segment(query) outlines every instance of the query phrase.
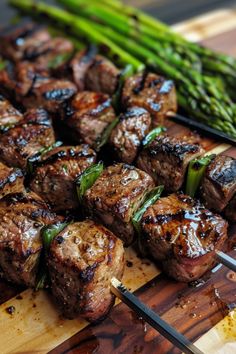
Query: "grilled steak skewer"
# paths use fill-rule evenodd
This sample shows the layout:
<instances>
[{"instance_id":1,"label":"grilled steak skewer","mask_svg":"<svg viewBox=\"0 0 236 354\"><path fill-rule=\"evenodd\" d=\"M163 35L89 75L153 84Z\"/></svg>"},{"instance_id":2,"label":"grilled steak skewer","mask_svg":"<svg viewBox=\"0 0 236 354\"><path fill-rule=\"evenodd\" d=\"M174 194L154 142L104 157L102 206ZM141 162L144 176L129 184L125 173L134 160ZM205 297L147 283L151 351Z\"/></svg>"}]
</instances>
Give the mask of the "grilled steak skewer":
<instances>
[{"instance_id":1,"label":"grilled steak skewer","mask_svg":"<svg viewBox=\"0 0 236 354\"><path fill-rule=\"evenodd\" d=\"M113 276L120 278L122 277L124 266L124 251L122 242L103 226L94 223L93 221L88 220L81 222L77 222L69 225L55 237L51 244L47 262L52 285L52 293L62 309L63 314L69 318L73 318L79 315L89 321L95 321L104 317L113 305L115 298L110 289L110 282Z\"/></svg>"},{"instance_id":2,"label":"grilled steak skewer","mask_svg":"<svg viewBox=\"0 0 236 354\"><path fill-rule=\"evenodd\" d=\"M197 144L190 143L165 135L158 137L151 142L140 154L137 161L137 166L152 176L152 177L157 185L163 184L166 190L170 192L174 192L179 190L183 184L188 164L191 160L203 154L204 150Z\"/></svg>"},{"instance_id":3,"label":"grilled steak skewer","mask_svg":"<svg viewBox=\"0 0 236 354\"><path fill-rule=\"evenodd\" d=\"M88 167L96 161L96 153L86 145L82 145L74 147L71 146L54 148L54 149L44 155L41 162L37 166L34 171L32 180L30 183L30 188L52 206L54 211L61 211L75 209L78 205L78 199L76 194L75 179L80 174Z\"/></svg>"},{"instance_id":4,"label":"grilled steak skewer","mask_svg":"<svg viewBox=\"0 0 236 354\"><path fill-rule=\"evenodd\" d=\"M101 222L123 240L125 246L129 245L134 241L135 233L132 221L132 216L140 207L145 197L146 193L150 191L154 186L154 182L150 176L144 172L132 166L124 164L117 164L106 168L91 188L86 191L84 198L84 205L90 216Z\"/></svg>"},{"instance_id":5,"label":"grilled steak skewer","mask_svg":"<svg viewBox=\"0 0 236 354\"><path fill-rule=\"evenodd\" d=\"M25 194L20 193L16 194L9 194L0 200L0 266L3 277L9 281L14 283L31 287L35 286L36 278L42 246L40 231L44 225L55 223L61 219L49 211L46 204L35 194L33 192Z\"/></svg>"},{"instance_id":6,"label":"grilled steak skewer","mask_svg":"<svg viewBox=\"0 0 236 354\"><path fill-rule=\"evenodd\" d=\"M71 101L65 104L62 109L62 118L65 125L71 129L71 137L78 143L85 143L95 147L105 129L115 118L115 113L113 108L111 104L111 100L109 96L101 93L92 92L86 91L78 93L73 97Z\"/></svg>"},{"instance_id":7,"label":"grilled steak skewer","mask_svg":"<svg viewBox=\"0 0 236 354\"><path fill-rule=\"evenodd\" d=\"M172 277L178 280L187 282L195 280L200 277L215 264L216 260L214 253L222 248L227 237L227 222L218 215L214 214L208 210L201 204L188 196L181 194L171 194L169 197L162 198L147 209L142 218L142 226L144 233L143 239L150 253L154 259L161 261L166 272Z\"/></svg>"},{"instance_id":8,"label":"grilled steak skewer","mask_svg":"<svg viewBox=\"0 0 236 354\"><path fill-rule=\"evenodd\" d=\"M6 195L10 193L18 193L24 191L24 177L23 173L20 169L8 167L2 163L0 161L0 199Z\"/></svg>"},{"instance_id":9,"label":"grilled steak skewer","mask_svg":"<svg viewBox=\"0 0 236 354\"><path fill-rule=\"evenodd\" d=\"M0 136L0 159L5 163L10 166L17 167L25 169L27 164L27 159L43 148L47 147L51 145L55 142L54 132L53 130L51 121L46 111L39 109L31 110L26 113L23 121L11 128L6 132Z\"/></svg>"}]
</instances>

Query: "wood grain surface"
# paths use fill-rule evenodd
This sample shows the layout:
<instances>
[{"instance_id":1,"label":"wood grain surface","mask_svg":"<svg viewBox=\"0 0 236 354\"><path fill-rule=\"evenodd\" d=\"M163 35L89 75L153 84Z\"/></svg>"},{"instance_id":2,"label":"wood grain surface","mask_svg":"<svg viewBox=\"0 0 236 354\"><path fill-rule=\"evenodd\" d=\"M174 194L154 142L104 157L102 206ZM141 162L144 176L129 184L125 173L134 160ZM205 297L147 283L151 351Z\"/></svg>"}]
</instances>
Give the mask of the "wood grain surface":
<instances>
[{"instance_id":1,"label":"wood grain surface","mask_svg":"<svg viewBox=\"0 0 236 354\"><path fill-rule=\"evenodd\" d=\"M96 325L89 325L84 321L78 319L71 321L61 318L49 294L43 291L37 293L27 290L20 289L0 281L0 353L64 353L76 354L95 353L107 354L112 353L141 353L150 354L179 353L172 345L154 330L147 325L123 304L119 304L113 308L108 317L102 322ZM124 279L124 283L133 291L137 289L136 294L144 302L187 337L193 341L203 336L197 343L202 350L209 354L219 350L223 353L228 354L236 352L235 346L230 344L236 341L236 320L230 311L236 306L236 275L223 266L217 267L207 274L200 281L190 285L174 281L166 277L152 261L139 259L132 249L128 249L126 253L127 263ZM206 18L175 27L182 33L190 33L211 47L236 55L236 13L224 12L216 15L215 19L225 18L225 28L221 20L221 32L226 28L227 33L220 33L218 28L214 31L211 26L216 27L214 21ZM206 150L225 154L236 157L236 149L226 144L221 144L211 139L201 136L200 140ZM168 127L168 133L175 136L186 134L196 134L185 127L169 122ZM236 259L236 251L232 248L236 246L236 226L230 225L230 242L228 246L231 255ZM11 315L6 311L9 306L15 306L15 312ZM232 347L227 347L227 352L222 346L228 342Z\"/></svg>"}]
</instances>

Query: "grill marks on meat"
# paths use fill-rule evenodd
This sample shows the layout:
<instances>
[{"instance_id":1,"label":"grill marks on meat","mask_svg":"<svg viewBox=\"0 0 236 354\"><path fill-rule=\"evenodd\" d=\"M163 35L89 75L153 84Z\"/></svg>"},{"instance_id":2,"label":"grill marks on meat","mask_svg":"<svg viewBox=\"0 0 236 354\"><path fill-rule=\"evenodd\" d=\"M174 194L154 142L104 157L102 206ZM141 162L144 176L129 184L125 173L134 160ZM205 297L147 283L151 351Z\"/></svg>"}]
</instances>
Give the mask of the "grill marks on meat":
<instances>
[{"instance_id":1,"label":"grill marks on meat","mask_svg":"<svg viewBox=\"0 0 236 354\"><path fill-rule=\"evenodd\" d=\"M78 200L76 192L75 178L96 161L96 153L86 145L82 145L74 147L70 146L64 147L59 147L52 150L43 157L43 161L36 168L34 172L33 178L30 184L30 188L52 206L54 211L61 211L75 209L78 205Z\"/></svg>"},{"instance_id":2,"label":"grill marks on meat","mask_svg":"<svg viewBox=\"0 0 236 354\"><path fill-rule=\"evenodd\" d=\"M167 197L162 198L153 205L149 207L142 217L142 226L147 247L153 258L163 263L163 267L170 276L180 281L191 281L200 277L215 264L215 250L221 250L227 237L227 222L219 216L215 215L198 202L187 196L182 194L173 194Z\"/></svg>"},{"instance_id":3,"label":"grill marks on meat","mask_svg":"<svg viewBox=\"0 0 236 354\"><path fill-rule=\"evenodd\" d=\"M143 149L138 158L137 162L137 166L148 173L154 180L157 185L162 184L164 185L166 190L170 192L178 191L183 184L187 168L190 161L191 160L203 154L204 150L197 144L188 143L187 141L182 141L173 137L164 135L158 137L144 149Z\"/></svg>"},{"instance_id":4,"label":"grill marks on meat","mask_svg":"<svg viewBox=\"0 0 236 354\"><path fill-rule=\"evenodd\" d=\"M12 106L10 102L1 95L0 96L0 129L3 130L4 130L4 126L7 130L7 127L18 123L23 119L23 115L16 109Z\"/></svg>"},{"instance_id":5,"label":"grill marks on meat","mask_svg":"<svg viewBox=\"0 0 236 354\"><path fill-rule=\"evenodd\" d=\"M85 77L85 85L86 89L91 91L100 92L111 95L114 93L117 87L119 78L120 72L112 62L104 57L100 55L96 55L91 65L87 71Z\"/></svg>"},{"instance_id":6,"label":"grill marks on meat","mask_svg":"<svg viewBox=\"0 0 236 354\"><path fill-rule=\"evenodd\" d=\"M0 265L3 277L9 281L14 283L31 287L35 285L36 278L42 246L40 231L44 225L46 225L57 222L60 218L48 211L46 204L38 196L31 192L27 194L9 194L0 200Z\"/></svg>"},{"instance_id":7,"label":"grill marks on meat","mask_svg":"<svg viewBox=\"0 0 236 354\"><path fill-rule=\"evenodd\" d=\"M142 107L146 109L151 115L153 120L153 126L163 123L165 117L168 112L177 112L177 101L175 88L173 82L162 77L152 73L145 73L139 73L133 76L128 78L125 82L122 93L122 103L125 108L135 106Z\"/></svg>"},{"instance_id":8,"label":"grill marks on meat","mask_svg":"<svg viewBox=\"0 0 236 354\"><path fill-rule=\"evenodd\" d=\"M115 298L110 289L110 280L114 276L121 280L124 267L124 251L122 242L103 226L96 224L93 221L88 220L74 223L68 226L58 235L52 241L48 258L48 264L49 272L52 284L52 293L62 309L63 314L69 318L73 318L79 315L89 321L93 322L104 317L114 303Z\"/></svg>"},{"instance_id":9,"label":"grill marks on meat","mask_svg":"<svg viewBox=\"0 0 236 354\"><path fill-rule=\"evenodd\" d=\"M54 132L52 127L51 122L47 114L44 110L41 109L32 110L27 113L25 119L15 126L11 128L6 132L0 136L0 156L2 161L8 165L25 169L27 163L27 159L43 148L52 145L55 141Z\"/></svg>"},{"instance_id":10,"label":"grill marks on meat","mask_svg":"<svg viewBox=\"0 0 236 354\"><path fill-rule=\"evenodd\" d=\"M144 172L132 166L124 164L117 164L112 166L107 167L89 190L85 193L84 200L85 207L91 216L96 218L122 239L126 246L131 244L133 242L135 234L132 222L132 215L138 210L142 203L147 192L148 192L154 187L154 183L151 177Z\"/></svg>"},{"instance_id":11,"label":"grill marks on meat","mask_svg":"<svg viewBox=\"0 0 236 354\"><path fill-rule=\"evenodd\" d=\"M111 100L109 96L101 93L90 92L88 91L84 91L76 94L72 99L72 100L64 105L62 113L62 118L64 122L71 130L71 135L76 142L82 142L90 145L95 147L97 142L101 138L102 134L107 126L115 119L115 113L113 108L111 104Z\"/></svg>"},{"instance_id":12,"label":"grill marks on meat","mask_svg":"<svg viewBox=\"0 0 236 354\"><path fill-rule=\"evenodd\" d=\"M24 191L24 186L23 184L24 180L24 176L21 170L20 169L12 168L7 167L7 166L0 162L0 199L4 197L6 195L10 193L16 193Z\"/></svg>"},{"instance_id":13,"label":"grill marks on meat","mask_svg":"<svg viewBox=\"0 0 236 354\"><path fill-rule=\"evenodd\" d=\"M123 162L131 164L136 158L142 141L149 131L151 126L151 118L149 113L145 109L137 107L129 108L125 113L121 115L120 120L116 127L113 130L110 137L110 144L114 149L119 160Z\"/></svg>"},{"instance_id":14,"label":"grill marks on meat","mask_svg":"<svg viewBox=\"0 0 236 354\"><path fill-rule=\"evenodd\" d=\"M48 41L51 37L48 31L42 26L35 24L31 22L27 22L24 24L17 25L15 26L11 26L0 31L0 38L1 46L0 53L5 57L9 59L14 61L18 61L24 59L25 53L30 48L37 48L42 43Z\"/></svg>"},{"instance_id":15,"label":"grill marks on meat","mask_svg":"<svg viewBox=\"0 0 236 354\"><path fill-rule=\"evenodd\" d=\"M226 156L222 155L218 155L209 165L206 170L202 183L201 187L202 191L202 198L207 207L220 212L224 209L230 200L236 192L236 159Z\"/></svg>"}]
</instances>

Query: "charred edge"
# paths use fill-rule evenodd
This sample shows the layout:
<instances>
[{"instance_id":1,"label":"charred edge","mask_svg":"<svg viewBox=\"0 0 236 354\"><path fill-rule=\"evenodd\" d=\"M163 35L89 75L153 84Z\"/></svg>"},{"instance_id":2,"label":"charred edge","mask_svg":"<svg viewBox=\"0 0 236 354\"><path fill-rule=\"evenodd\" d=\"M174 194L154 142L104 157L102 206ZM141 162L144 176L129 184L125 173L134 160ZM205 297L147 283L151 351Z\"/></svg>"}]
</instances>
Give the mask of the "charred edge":
<instances>
[{"instance_id":1,"label":"charred edge","mask_svg":"<svg viewBox=\"0 0 236 354\"><path fill-rule=\"evenodd\" d=\"M12 184L19 178L23 178L24 176L23 172L19 169L15 169L14 171L9 174L6 178L0 181L0 189L2 189L8 184Z\"/></svg>"}]
</instances>

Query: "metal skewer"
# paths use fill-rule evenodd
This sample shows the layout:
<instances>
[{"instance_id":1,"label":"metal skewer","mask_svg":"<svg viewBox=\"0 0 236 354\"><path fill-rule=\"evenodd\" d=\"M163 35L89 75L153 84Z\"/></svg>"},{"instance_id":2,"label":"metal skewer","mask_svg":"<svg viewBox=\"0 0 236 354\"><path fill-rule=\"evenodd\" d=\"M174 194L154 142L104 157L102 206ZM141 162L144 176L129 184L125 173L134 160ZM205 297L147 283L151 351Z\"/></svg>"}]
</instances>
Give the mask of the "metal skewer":
<instances>
[{"instance_id":1,"label":"metal skewer","mask_svg":"<svg viewBox=\"0 0 236 354\"><path fill-rule=\"evenodd\" d=\"M193 344L184 336L178 332L171 326L167 323L158 315L144 304L134 295L130 292L127 289L119 280L113 277L111 281L111 290L118 298L133 310L148 323L154 328L162 335L171 342L182 351L187 354L202 354L204 353L200 350Z\"/></svg>"},{"instance_id":2,"label":"metal skewer","mask_svg":"<svg viewBox=\"0 0 236 354\"><path fill-rule=\"evenodd\" d=\"M236 272L236 260L230 256L221 251L216 251L216 255L219 262L233 271Z\"/></svg>"},{"instance_id":3,"label":"metal skewer","mask_svg":"<svg viewBox=\"0 0 236 354\"><path fill-rule=\"evenodd\" d=\"M210 127L204 124L194 120L190 118L185 117L179 114L172 112L170 112L166 115L174 121L188 126L189 127L205 133L210 136L214 138L216 138L228 143L234 146L236 146L236 139L232 137L231 137L225 133L218 130Z\"/></svg>"}]
</instances>

